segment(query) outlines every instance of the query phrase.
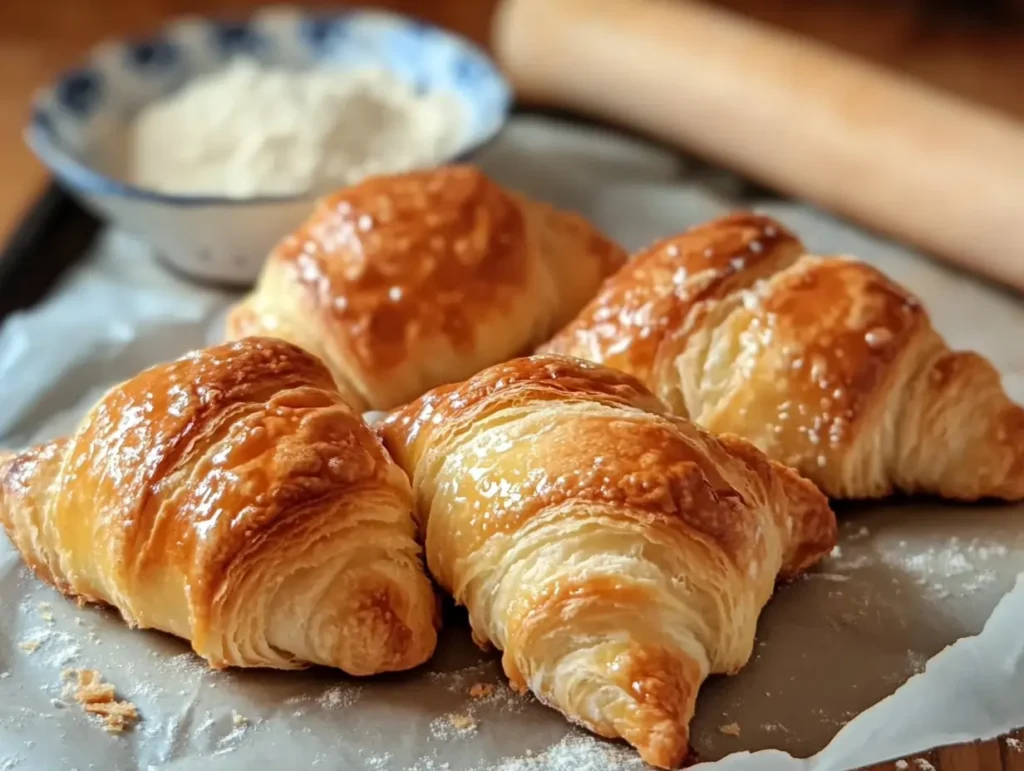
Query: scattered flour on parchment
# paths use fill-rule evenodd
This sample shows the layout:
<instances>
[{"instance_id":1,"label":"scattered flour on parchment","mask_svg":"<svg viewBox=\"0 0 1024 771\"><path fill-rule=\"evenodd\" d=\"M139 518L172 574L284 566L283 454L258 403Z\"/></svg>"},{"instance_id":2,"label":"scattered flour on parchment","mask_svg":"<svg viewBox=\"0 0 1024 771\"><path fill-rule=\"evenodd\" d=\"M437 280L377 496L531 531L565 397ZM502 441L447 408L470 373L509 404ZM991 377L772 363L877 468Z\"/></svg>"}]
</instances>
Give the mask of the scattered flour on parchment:
<instances>
[{"instance_id":1,"label":"scattered flour on parchment","mask_svg":"<svg viewBox=\"0 0 1024 771\"><path fill-rule=\"evenodd\" d=\"M325 710L332 710L350 707L359 701L362 695L362 686L342 683L329 688L318 696L312 695L298 695L287 698L283 703L288 706L315 707ZM292 717L301 717L306 714L307 710L303 709L292 710Z\"/></svg>"},{"instance_id":2,"label":"scattered flour on parchment","mask_svg":"<svg viewBox=\"0 0 1024 771\"><path fill-rule=\"evenodd\" d=\"M318 704L325 709L335 709L349 707L356 703L360 699L363 689L359 686L342 684L331 688L326 691L319 697Z\"/></svg>"},{"instance_id":3,"label":"scattered flour on parchment","mask_svg":"<svg viewBox=\"0 0 1024 771\"><path fill-rule=\"evenodd\" d=\"M546 750L541 752L503 760L491 765L477 766L471 771L640 771L648 768L634 750L623 745L613 744L590 736L571 734Z\"/></svg>"},{"instance_id":4,"label":"scattered flour on parchment","mask_svg":"<svg viewBox=\"0 0 1024 771\"><path fill-rule=\"evenodd\" d=\"M173 656L159 655L152 657L162 673L177 681L184 679L195 680L210 672L208 664L197 655L190 651L187 651Z\"/></svg>"},{"instance_id":5,"label":"scattered flour on parchment","mask_svg":"<svg viewBox=\"0 0 1024 771\"><path fill-rule=\"evenodd\" d=\"M495 683L496 675L491 665L481 664L450 672L431 672L426 674L427 679L446 688L449 692L463 695L466 699L466 709L477 705L491 707L504 712L519 713L534 699L531 695L517 693L502 679Z\"/></svg>"},{"instance_id":6,"label":"scattered flour on parchment","mask_svg":"<svg viewBox=\"0 0 1024 771\"><path fill-rule=\"evenodd\" d=\"M360 749L360 754L365 768L375 771L382 771L390 767L393 757L390 752L377 753L377 754L364 755L364 751Z\"/></svg>"},{"instance_id":7,"label":"scattered flour on parchment","mask_svg":"<svg viewBox=\"0 0 1024 771\"><path fill-rule=\"evenodd\" d=\"M430 731L433 738L440 740L450 740L456 738L465 738L476 733L478 726L478 722L475 716L471 713L453 712L434 719L430 723Z\"/></svg>"},{"instance_id":8,"label":"scattered flour on parchment","mask_svg":"<svg viewBox=\"0 0 1024 771\"><path fill-rule=\"evenodd\" d=\"M259 720L253 720L233 709L230 714L230 731L219 738L216 743L216 749L212 754L216 756L221 756L236 750L249 732ZM214 721L212 714L208 712L206 721L196 731L212 728L215 723L224 724L223 716Z\"/></svg>"},{"instance_id":9,"label":"scattered flour on parchment","mask_svg":"<svg viewBox=\"0 0 1024 771\"><path fill-rule=\"evenodd\" d=\"M19 643L19 648L27 654L33 655L38 652L47 666L59 669L64 667L80 656L81 652L81 646L75 636L62 631L55 630L47 626L29 630Z\"/></svg>"},{"instance_id":10,"label":"scattered flour on parchment","mask_svg":"<svg viewBox=\"0 0 1024 771\"><path fill-rule=\"evenodd\" d=\"M819 571L806 574L806 579L844 583L852 577L851 572L870 567L878 562L907 574L920 586L925 597L932 600L969 596L998 581L998 573L989 567L989 561L1004 557L1010 552L1005 545L973 539L966 542L954 536L942 545L914 551L904 539L893 545L879 548L878 552L871 554L853 554L854 546L836 546L823 563ZM843 540L851 544L866 540L871 532L865 527L855 528L851 526L844 529Z\"/></svg>"},{"instance_id":11,"label":"scattered flour on parchment","mask_svg":"<svg viewBox=\"0 0 1024 771\"><path fill-rule=\"evenodd\" d=\"M909 650L908 649L907 656L908 671L912 674L917 674L924 671L928 660L928 657L924 654L917 651Z\"/></svg>"},{"instance_id":12,"label":"scattered flour on parchment","mask_svg":"<svg viewBox=\"0 0 1024 771\"><path fill-rule=\"evenodd\" d=\"M990 560L1004 557L1009 553L1005 545L983 542L976 538L965 543L955 536L941 546L912 553L906 551L906 541L900 541L897 549L883 551L881 555L883 563L914 576L917 584L923 586L927 595L932 599L944 599L950 596L962 597L971 595L998 580L998 574L986 566Z\"/></svg>"},{"instance_id":13,"label":"scattered flour on parchment","mask_svg":"<svg viewBox=\"0 0 1024 771\"><path fill-rule=\"evenodd\" d=\"M422 756L411 766L406 767L405 771L449 771L451 765L446 761L441 761L438 758L436 749L428 755Z\"/></svg>"}]
</instances>

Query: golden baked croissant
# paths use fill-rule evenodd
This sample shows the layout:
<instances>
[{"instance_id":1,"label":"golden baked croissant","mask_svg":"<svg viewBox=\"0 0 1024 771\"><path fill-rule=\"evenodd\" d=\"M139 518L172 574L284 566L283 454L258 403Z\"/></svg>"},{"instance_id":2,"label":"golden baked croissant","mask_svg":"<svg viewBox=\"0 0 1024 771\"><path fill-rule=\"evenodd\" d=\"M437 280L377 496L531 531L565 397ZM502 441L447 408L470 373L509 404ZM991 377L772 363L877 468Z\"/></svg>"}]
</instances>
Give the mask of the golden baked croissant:
<instances>
[{"instance_id":1,"label":"golden baked croissant","mask_svg":"<svg viewBox=\"0 0 1024 771\"><path fill-rule=\"evenodd\" d=\"M389 450L410 476L425 527L427 563L436 581L467 608L475 639L503 650L503 668L512 682L601 736L626 738L649 763L669 768L684 759L698 687L710 673L736 673L750 657L758 615L772 593L777 577L791 578L829 552L836 539L836 522L824 496L809 482L736 437L715 438L668 411L639 381L624 373L566 357L538 356L493 366L462 384L438 388L388 416L378 427Z\"/></svg>"},{"instance_id":2,"label":"golden baked croissant","mask_svg":"<svg viewBox=\"0 0 1024 771\"><path fill-rule=\"evenodd\" d=\"M458 166L375 178L322 199L310 219L271 253L255 292L232 311L227 322L228 338L265 333L290 340L319 356L329 366L349 404L360 411L387 409L409 401L434 386L462 379L487 366L528 352L571 319L593 295L602 280L623 264L626 254L581 218L503 190L474 167Z\"/></svg>"},{"instance_id":3,"label":"golden baked croissant","mask_svg":"<svg viewBox=\"0 0 1024 771\"><path fill-rule=\"evenodd\" d=\"M281 340L253 338L188 354L174 363L152 368L110 390L86 416L73 435L0 461L0 522L35 574L71 597L114 605L130 625L162 630L190 640L195 651L215 666L294 668L315 662L360 675L410 668L428 659L436 644L437 603L431 583L423 571L408 479L389 457L377 436L342 401L327 370L309 354Z\"/></svg>"},{"instance_id":4,"label":"golden baked croissant","mask_svg":"<svg viewBox=\"0 0 1024 771\"><path fill-rule=\"evenodd\" d=\"M988 497L1024 499L1024 409L1009 400L993 367L978 354L951 351L933 329L921 303L874 268L852 260L806 256L799 241L774 220L753 214L722 218L652 246L606 282L595 299L540 351L578 356L618 367L640 378L677 413L716 433L729 432L745 437L772 458L796 468L832 497L879 498L896 490L966 500Z\"/></svg>"}]
</instances>

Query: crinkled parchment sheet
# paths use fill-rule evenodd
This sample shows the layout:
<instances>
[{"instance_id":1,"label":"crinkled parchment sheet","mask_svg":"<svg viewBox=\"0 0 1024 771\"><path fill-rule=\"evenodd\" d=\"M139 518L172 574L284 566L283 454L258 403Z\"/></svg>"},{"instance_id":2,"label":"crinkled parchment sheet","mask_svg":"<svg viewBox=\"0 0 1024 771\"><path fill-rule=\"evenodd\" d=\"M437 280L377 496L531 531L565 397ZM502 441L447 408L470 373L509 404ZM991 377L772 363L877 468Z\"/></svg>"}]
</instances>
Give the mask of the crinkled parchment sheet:
<instances>
[{"instance_id":1,"label":"crinkled parchment sheet","mask_svg":"<svg viewBox=\"0 0 1024 771\"><path fill-rule=\"evenodd\" d=\"M271 768L589 771L643 767L627 747L589 737L531 699L508 692L494 654L479 653L470 642L464 615L450 609L437 655L429 665L407 675L357 680L324 669L301 673L207 671L182 642L157 633L130 631L108 610L75 607L28 575L5 538L0 541L0 769L226 769ZM1012 590L1024 566L1023 507L963 506L919 501L842 508L842 545L817 571L778 592L762 616L754 660L736 677L711 679L702 690L692 738L700 758L734 769L845 769L920 751L939 744L989 737L1024 724L1024 579ZM15 447L68 430L104 387L215 338L229 295L188 285L157 266L146 249L122 234L108 234L89 259L39 307L8 320L0 332L0 443ZM735 207L744 189L727 176L700 170L661 151L607 133L534 118L520 118L485 153L480 162L505 183L585 213L631 249ZM975 348L994 360L1016 400L1024 399L1024 301L791 202L752 202L795 228L813 251L854 254L874 263L921 295L951 345ZM62 668L96 668L140 709L141 722L124 735L112 735L61 695Z\"/></svg>"}]
</instances>

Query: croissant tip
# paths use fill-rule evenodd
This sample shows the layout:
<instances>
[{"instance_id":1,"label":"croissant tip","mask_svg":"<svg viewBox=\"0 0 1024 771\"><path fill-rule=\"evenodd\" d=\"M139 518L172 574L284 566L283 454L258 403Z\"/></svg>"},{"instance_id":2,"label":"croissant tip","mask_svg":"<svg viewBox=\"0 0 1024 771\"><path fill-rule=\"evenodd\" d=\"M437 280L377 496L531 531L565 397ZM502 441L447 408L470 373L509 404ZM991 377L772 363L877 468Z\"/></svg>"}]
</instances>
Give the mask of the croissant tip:
<instances>
[{"instance_id":1,"label":"croissant tip","mask_svg":"<svg viewBox=\"0 0 1024 771\"><path fill-rule=\"evenodd\" d=\"M669 723L655 730L647 743L643 745L637 745L636 749L642 760L653 767L668 770L681 768L692 764L694 756L689 745L689 733L686 728Z\"/></svg>"}]
</instances>

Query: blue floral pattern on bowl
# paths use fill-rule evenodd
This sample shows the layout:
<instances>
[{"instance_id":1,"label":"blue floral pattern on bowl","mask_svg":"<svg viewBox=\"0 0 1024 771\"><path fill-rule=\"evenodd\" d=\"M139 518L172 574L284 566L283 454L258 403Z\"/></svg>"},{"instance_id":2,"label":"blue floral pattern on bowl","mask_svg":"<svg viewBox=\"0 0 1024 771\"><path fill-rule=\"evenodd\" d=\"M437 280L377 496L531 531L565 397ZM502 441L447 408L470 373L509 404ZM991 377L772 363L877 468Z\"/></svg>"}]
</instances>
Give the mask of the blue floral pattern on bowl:
<instances>
[{"instance_id":1,"label":"blue floral pattern on bowl","mask_svg":"<svg viewBox=\"0 0 1024 771\"><path fill-rule=\"evenodd\" d=\"M421 91L450 91L460 102L465 122L459 159L494 136L505 122L512 100L509 86L490 59L475 45L439 28L390 13L357 10L334 13L275 8L258 12L246 23L188 19L173 23L150 39L100 46L82 66L37 94L25 138L42 161L70 187L95 194L143 197L183 205L232 201L215 197L173 196L136 188L107 172L99 149L145 105L169 94L194 78L215 70L235 56L246 56L269 66L334 69L383 67Z\"/></svg>"},{"instance_id":2,"label":"blue floral pattern on bowl","mask_svg":"<svg viewBox=\"0 0 1024 771\"><path fill-rule=\"evenodd\" d=\"M460 145L452 160L463 159L474 149L496 135L507 119L511 100L510 89L492 62L475 45L442 30L398 15L365 11L327 13L268 7L242 24L183 18L150 37L100 46L77 68L37 94L26 131L27 141L42 161L75 194L121 229L134 231L177 270L205 280L242 285L254 281L270 249L308 215L314 195L239 199L216 196L170 195L129 185L116 172L132 117L146 105L175 91L191 80L222 67L233 57L245 55L271 67L336 69L377 67L389 70L421 91L445 90L460 102L464 125Z\"/></svg>"}]
</instances>

